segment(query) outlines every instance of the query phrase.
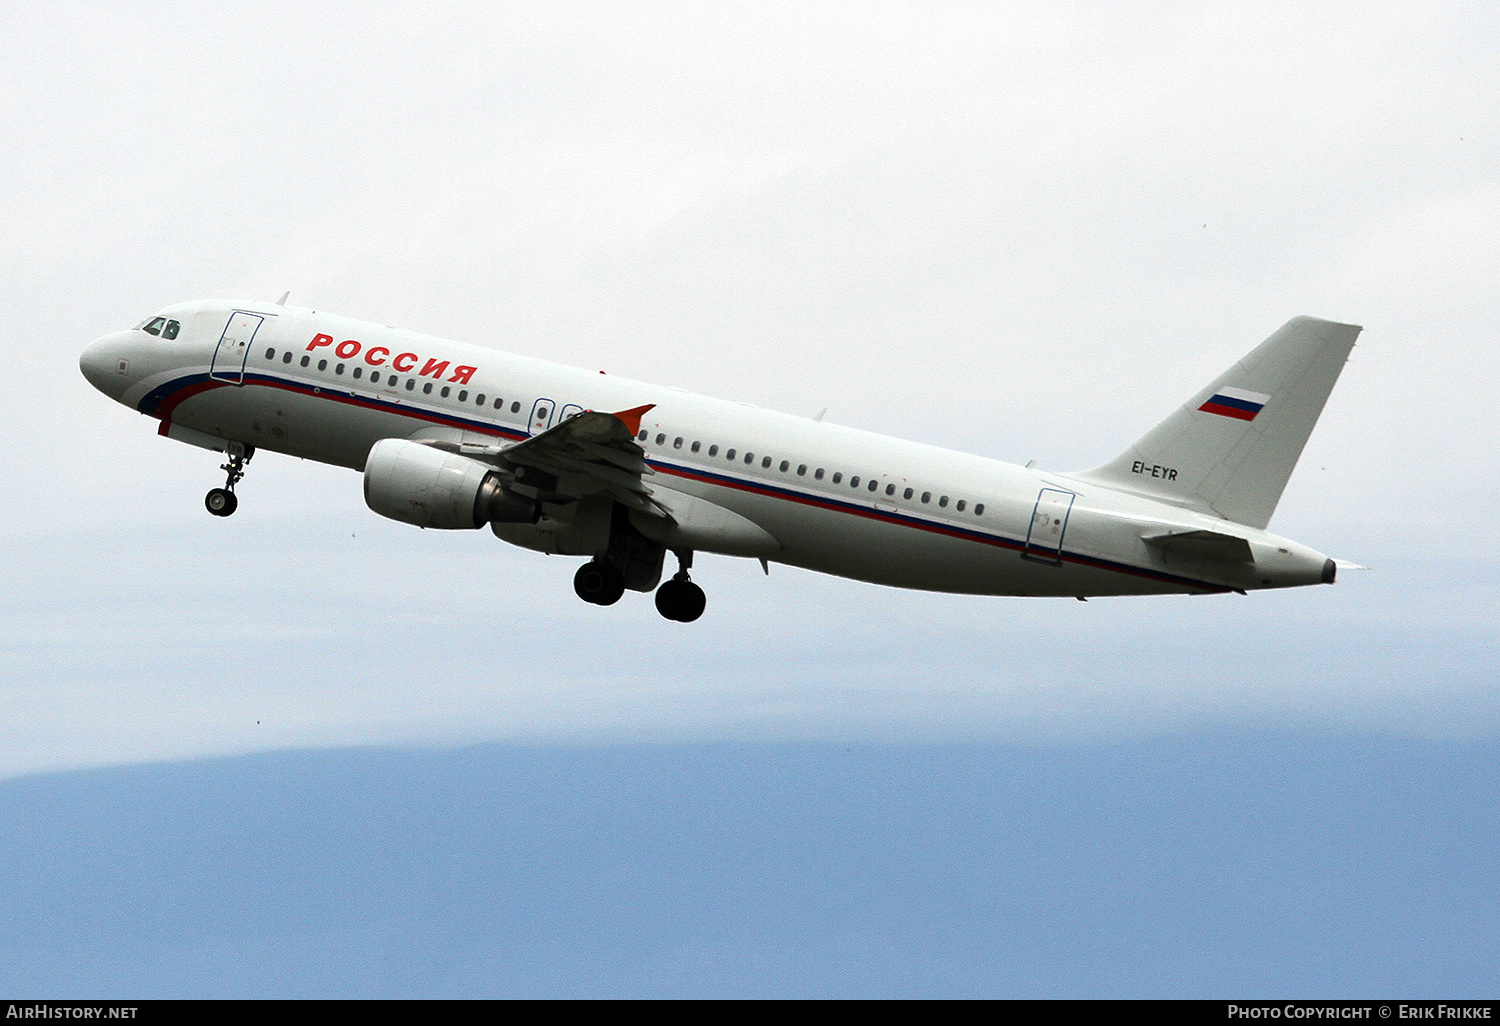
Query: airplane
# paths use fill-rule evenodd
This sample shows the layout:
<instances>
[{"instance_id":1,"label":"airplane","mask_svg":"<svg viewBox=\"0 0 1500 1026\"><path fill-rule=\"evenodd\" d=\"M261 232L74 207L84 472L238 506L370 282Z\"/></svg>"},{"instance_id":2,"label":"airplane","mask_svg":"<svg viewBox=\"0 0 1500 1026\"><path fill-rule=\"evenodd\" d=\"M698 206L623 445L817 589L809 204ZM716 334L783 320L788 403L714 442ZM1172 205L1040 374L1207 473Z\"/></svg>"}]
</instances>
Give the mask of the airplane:
<instances>
[{"instance_id":1,"label":"airplane","mask_svg":"<svg viewBox=\"0 0 1500 1026\"><path fill-rule=\"evenodd\" d=\"M587 558L573 577L577 596L595 605L613 605L626 591L655 592L655 606L668 621L693 622L705 611L706 594L689 576L696 553L709 553L775 562L894 587L983 595L1088 597L1164 593L1209 594L1332 583L1342 563L1265 529L1361 328L1303 316L1293 319L1113 460L1092 469L1059 474L736 403L286 305L279 303L201 301L176 305L88 345L80 356L81 373L105 395L159 421L159 435L226 455L226 483L205 496L208 513L227 518L238 506L235 488L255 452L264 449L362 471L365 502L377 514L426 529L489 529L502 540L541 552ZM668 551L679 569L662 583Z\"/></svg>"}]
</instances>

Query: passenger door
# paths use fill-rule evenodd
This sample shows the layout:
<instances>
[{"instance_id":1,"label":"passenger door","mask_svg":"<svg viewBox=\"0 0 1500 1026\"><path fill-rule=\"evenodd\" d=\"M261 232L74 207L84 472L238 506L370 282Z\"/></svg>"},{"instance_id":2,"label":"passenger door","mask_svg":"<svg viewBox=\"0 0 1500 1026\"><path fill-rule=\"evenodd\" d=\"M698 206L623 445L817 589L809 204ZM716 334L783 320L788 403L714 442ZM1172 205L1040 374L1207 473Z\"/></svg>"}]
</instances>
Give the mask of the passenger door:
<instances>
[{"instance_id":1,"label":"passenger door","mask_svg":"<svg viewBox=\"0 0 1500 1026\"><path fill-rule=\"evenodd\" d=\"M236 384L243 383L243 373L251 343L264 318L254 314L235 312L231 317L222 334L215 351L211 367L211 377Z\"/></svg>"},{"instance_id":2,"label":"passenger door","mask_svg":"<svg viewBox=\"0 0 1500 1026\"><path fill-rule=\"evenodd\" d=\"M1060 563L1063 541L1072 504L1076 497L1074 493L1052 488L1043 488L1039 493L1022 555L1026 558L1053 563Z\"/></svg>"}]
</instances>

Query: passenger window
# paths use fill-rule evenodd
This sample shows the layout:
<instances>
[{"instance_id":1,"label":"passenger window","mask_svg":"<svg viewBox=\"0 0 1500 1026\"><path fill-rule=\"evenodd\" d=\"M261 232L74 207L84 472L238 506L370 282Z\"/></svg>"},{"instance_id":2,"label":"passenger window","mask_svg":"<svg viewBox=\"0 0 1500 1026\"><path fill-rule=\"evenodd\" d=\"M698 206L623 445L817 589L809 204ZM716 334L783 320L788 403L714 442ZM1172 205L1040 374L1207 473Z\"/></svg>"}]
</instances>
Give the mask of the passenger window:
<instances>
[{"instance_id":1,"label":"passenger window","mask_svg":"<svg viewBox=\"0 0 1500 1026\"><path fill-rule=\"evenodd\" d=\"M806 465L799 465L797 471L797 476L805 476L808 469Z\"/></svg>"},{"instance_id":2,"label":"passenger window","mask_svg":"<svg viewBox=\"0 0 1500 1026\"><path fill-rule=\"evenodd\" d=\"M465 390L460 390L457 398L459 402L463 402L467 401L468 392L465 388Z\"/></svg>"},{"instance_id":3,"label":"passenger window","mask_svg":"<svg viewBox=\"0 0 1500 1026\"><path fill-rule=\"evenodd\" d=\"M275 352L274 348L268 348L265 352L265 359L269 360L273 360L275 356Z\"/></svg>"},{"instance_id":4,"label":"passenger window","mask_svg":"<svg viewBox=\"0 0 1500 1026\"><path fill-rule=\"evenodd\" d=\"M318 369L320 372L324 372L327 370L328 362L326 359L321 359L318 364Z\"/></svg>"},{"instance_id":5,"label":"passenger window","mask_svg":"<svg viewBox=\"0 0 1500 1026\"><path fill-rule=\"evenodd\" d=\"M697 441L694 441L691 446L691 452L697 454L700 450L701 446L701 442Z\"/></svg>"},{"instance_id":6,"label":"passenger window","mask_svg":"<svg viewBox=\"0 0 1500 1026\"><path fill-rule=\"evenodd\" d=\"M648 435L647 431L643 429L639 432L637 436L638 440L643 441L647 439Z\"/></svg>"},{"instance_id":7,"label":"passenger window","mask_svg":"<svg viewBox=\"0 0 1500 1026\"><path fill-rule=\"evenodd\" d=\"M895 484L888 484L886 488L885 494L888 496L893 496L895 491Z\"/></svg>"},{"instance_id":8,"label":"passenger window","mask_svg":"<svg viewBox=\"0 0 1500 1026\"><path fill-rule=\"evenodd\" d=\"M966 500L959 500L956 504L956 510L959 512L964 512L966 508Z\"/></svg>"},{"instance_id":9,"label":"passenger window","mask_svg":"<svg viewBox=\"0 0 1500 1026\"><path fill-rule=\"evenodd\" d=\"M734 448L726 449L725 458L729 461L734 461L736 457L736 451Z\"/></svg>"},{"instance_id":10,"label":"passenger window","mask_svg":"<svg viewBox=\"0 0 1500 1026\"><path fill-rule=\"evenodd\" d=\"M291 362L293 355L292 351L288 351L283 354L283 363L288 364Z\"/></svg>"},{"instance_id":11,"label":"passenger window","mask_svg":"<svg viewBox=\"0 0 1500 1026\"><path fill-rule=\"evenodd\" d=\"M340 363L335 366L335 375L342 375L345 370L345 364Z\"/></svg>"},{"instance_id":12,"label":"passenger window","mask_svg":"<svg viewBox=\"0 0 1500 1026\"><path fill-rule=\"evenodd\" d=\"M511 405L511 413L519 413L520 409L520 405L519 401L514 401Z\"/></svg>"},{"instance_id":13,"label":"passenger window","mask_svg":"<svg viewBox=\"0 0 1500 1026\"><path fill-rule=\"evenodd\" d=\"M931 493L923 491L920 501L924 504L929 503L931 499Z\"/></svg>"},{"instance_id":14,"label":"passenger window","mask_svg":"<svg viewBox=\"0 0 1500 1026\"><path fill-rule=\"evenodd\" d=\"M903 497L906 501L912 499L914 492L912 488L909 487L904 490Z\"/></svg>"},{"instance_id":15,"label":"passenger window","mask_svg":"<svg viewBox=\"0 0 1500 1026\"><path fill-rule=\"evenodd\" d=\"M498 411L503 409L504 404L502 398L496 398L493 402L494 409Z\"/></svg>"},{"instance_id":16,"label":"passenger window","mask_svg":"<svg viewBox=\"0 0 1500 1026\"><path fill-rule=\"evenodd\" d=\"M165 318L158 317L151 320L142 330L155 336L160 334L161 329L165 323Z\"/></svg>"},{"instance_id":17,"label":"passenger window","mask_svg":"<svg viewBox=\"0 0 1500 1026\"><path fill-rule=\"evenodd\" d=\"M789 461L783 460L779 466L779 471L783 473L787 472L789 468Z\"/></svg>"},{"instance_id":18,"label":"passenger window","mask_svg":"<svg viewBox=\"0 0 1500 1026\"><path fill-rule=\"evenodd\" d=\"M482 393L478 393L475 400L476 405L483 406L485 403L485 395Z\"/></svg>"},{"instance_id":19,"label":"passenger window","mask_svg":"<svg viewBox=\"0 0 1500 1026\"><path fill-rule=\"evenodd\" d=\"M716 457L718 454L720 448L716 445L711 445L708 451L708 455L711 457Z\"/></svg>"},{"instance_id":20,"label":"passenger window","mask_svg":"<svg viewBox=\"0 0 1500 1026\"><path fill-rule=\"evenodd\" d=\"M748 465L752 464L754 460L754 454L747 451L744 455L744 463Z\"/></svg>"},{"instance_id":21,"label":"passenger window","mask_svg":"<svg viewBox=\"0 0 1500 1026\"><path fill-rule=\"evenodd\" d=\"M874 479L871 479L868 484L868 490L873 493L878 490L878 481Z\"/></svg>"},{"instance_id":22,"label":"passenger window","mask_svg":"<svg viewBox=\"0 0 1500 1026\"><path fill-rule=\"evenodd\" d=\"M944 508L948 505L949 497L945 495L940 497L939 506Z\"/></svg>"},{"instance_id":23,"label":"passenger window","mask_svg":"<svg viewBox=\"0 0 1500 1026\"><path fill-rule=\"evenodd\" d=\"M447 386L444 386L440 392L440 397L447 398L450 394L451 389Z\"/></svg>"},{"instance_id":24,"label":"passenger window","mask_svg":"<svg viewBox=\"0 0 1500 1026\"><path fill-rule=\"evenodd\" d=\"M430 382L424 384L423 389L424 394L430 395L433 389L433 384Z\"/></svg>"},{"instance_id":25,"label":"passenger window","mask_svg":"<svg viewBox=\"0 0 1500 1026\"><path fill-rule=\"evenodd\" d=\"M837 484L841 483L842 477L841 472L835 472L832 476L831 480L833 484Z\"/></svg>"},{"instance_id":26,"label":"passenger window","mask_svg":"<svg viewBox=\"0 0 1500 1026\"><path fill-rule=\"evenodd\" d=\"M305 355L300 359L300 366L305 367L309 366L310 362L310 357Z\"/></svg>"},{"instance_id":27,"label":"passenger window","mask_svg":"<svg viewBox=\"0 0 1500 1026\"><path fill-rule=\"evenodd\" d=\"M861 478L857 475L851 477L850 482L851 488L858 488Z\"/></svg>"},{"instance_id":28,"label":"passenger window","mask_svg":"<svg viewBox=\"0 0 1500 1026\"><path fill-rule=\"evenodd\" d=\"M405 386L407 391L413 391L415 387L415 379L408 378Z\"/></svg>"},{"instance_id":29,"label":"passenger window","mask_svg":"<svg viewBox=\"0 0 1500 1026\"><path fill-rule=\"evenodd\" d=\"M666 437L664 433L658 433L656 437L655 441L658 446L663 445L665 442Z\"/></svg>"},{"instance_id":30,"label":"passenger window","mask_svg":"<svg viewBox=\"0 0 1500 1026\"><path fill-rule=\"evenodd\" d=\"M684 441L683 437L679 436L674 439L673 446L674 449L681 449L682 445Z\"/></svg>"},{"instance_id":31,"label":"passenger window","mask_svg":"<svg viewBox=\"0 0 1500 1026\"><path fill-rule=\"evenodd\" d=\"M976 503L974 510L975 516L981 516L984 511L984 503Z\"/></svg>"},{"instance_id":32,"label":"passenger window","mask_svg":"<svg viewBox=\"0 0 1500 1026\"><path fill-rule=\"evenodd\" d=\"M181 326L177 320L169 320L162 332L162 337L167 340L172 340L177 337Z\"/></svg>"},{"instance_id":33,"label":"passenger window","mask_svg":"<svg viewBox=\"0 0 1500 1026\"><path fill-rule=\"evenodd\" d=\"M772 461L771 457L768 456L763 458L762 463L762 469L768 469L771 465Z\"/></svg>"},{"instance_id":34,"label":"passenger window","mask_svg":"<svg viewBox=\"0 0 1500 1026\"><path fill-rule=\"evenodd\" d=\"M356 366L352 372L352 376L356 379L361 378L363 373L362 367Z\"/></svg>"},{"instance_id":35,"label":"passenger window","mask_svg":"<svg viewBox=\"0 0 1500 1026\"><path fill-rule=\"evenodd\" d=\"M814 475L815 480L821 480L824 478L825 472L823 468L817 468Z\"/></svg>"}]
</instances>

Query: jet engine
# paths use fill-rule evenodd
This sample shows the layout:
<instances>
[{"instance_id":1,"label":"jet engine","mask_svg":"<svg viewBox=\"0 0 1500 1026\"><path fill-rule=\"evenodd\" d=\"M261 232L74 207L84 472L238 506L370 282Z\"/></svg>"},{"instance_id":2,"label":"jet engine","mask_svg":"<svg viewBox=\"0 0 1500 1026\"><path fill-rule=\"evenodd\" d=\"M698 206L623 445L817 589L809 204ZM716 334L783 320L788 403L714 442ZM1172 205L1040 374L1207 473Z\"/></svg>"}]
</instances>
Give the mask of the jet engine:
<instances>
[{"instance_id":1,"label":"jet engine","mask_svg":"<svg viewBox=\"0 0 1500 1026\"><path fill-rule=\"evenodd\" d=\"M367 506L380 515L420 527L446 529L476 529L487 523L534 523L540 516L540 506L535 500L507 491L504 475L487 463L404 439L386 439L376 443L367 457L364 474L364 490Z\"/></svg>"}]
</instances>

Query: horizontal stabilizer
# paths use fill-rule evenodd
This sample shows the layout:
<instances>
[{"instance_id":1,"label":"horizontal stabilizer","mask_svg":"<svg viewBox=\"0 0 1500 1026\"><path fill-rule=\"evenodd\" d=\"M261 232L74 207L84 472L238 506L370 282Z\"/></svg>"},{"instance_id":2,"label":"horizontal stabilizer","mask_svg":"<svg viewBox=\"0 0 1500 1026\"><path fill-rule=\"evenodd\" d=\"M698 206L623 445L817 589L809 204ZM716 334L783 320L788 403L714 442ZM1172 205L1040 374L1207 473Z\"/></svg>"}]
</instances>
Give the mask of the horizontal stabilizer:
<instances>
[{"instance_id":1,"label":"horizontal stabilizer","mask_svg":"<svg viewBox=\"0 0 1500 1026\"><path fill-rule=\"evenodd\" d=\"M1147 496L1264 530L1361 329L1356 326L1299 316L1287 324L1113 461L1074 476L1081 480Z\"/></svg>"},{"instance_id":2,"label":"horizontal stabilizer","mask_svg":"<svg viewBox=\"0 0 1500 1026\"><path fill-rule=\"evenodd\" d=\"M1171 554L1223 562L1242 563L1253 562L1253 554L1248 541L1243 538L1207 530L1181 530L1142 535L1143 540Z\"/></svg>"}]
</instances>

